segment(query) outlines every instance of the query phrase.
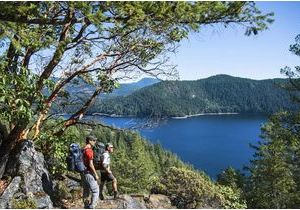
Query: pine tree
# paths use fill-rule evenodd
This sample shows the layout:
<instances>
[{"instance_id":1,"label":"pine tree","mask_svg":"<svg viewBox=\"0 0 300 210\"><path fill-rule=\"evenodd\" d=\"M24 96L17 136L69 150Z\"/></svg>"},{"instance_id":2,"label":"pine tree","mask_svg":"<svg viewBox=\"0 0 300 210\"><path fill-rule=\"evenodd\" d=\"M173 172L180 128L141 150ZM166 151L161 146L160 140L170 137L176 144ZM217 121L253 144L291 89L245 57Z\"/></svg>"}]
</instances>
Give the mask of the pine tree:
<instances>
[{"instance_id":1,"label":"pine tree","mask_svg":"<svg viewBox=\"0 0 300 210\"><path fill-rule=\"evenodd\" d=\"M299 185L297 185L297 179L299 170L299 166L295 160L299 160L299 131L295 126L300 122L298 117L295 118L295 114L280 113L271 117L269 122L262 127L262 140L256 149L255 158L251 161L251 165L249 169L251 173L248 184L249 184L248 201L250 208L293 208L299 205L299 190Z\"/></svg>"}]
</instances>

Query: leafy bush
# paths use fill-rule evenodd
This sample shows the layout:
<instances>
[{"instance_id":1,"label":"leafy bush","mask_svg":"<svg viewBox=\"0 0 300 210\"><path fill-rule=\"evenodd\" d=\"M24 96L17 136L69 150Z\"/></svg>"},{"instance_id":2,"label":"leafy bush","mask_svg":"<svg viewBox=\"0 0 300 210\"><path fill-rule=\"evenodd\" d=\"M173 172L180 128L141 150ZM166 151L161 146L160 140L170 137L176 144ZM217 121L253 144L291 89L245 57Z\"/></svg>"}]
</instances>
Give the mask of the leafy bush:
<instances>
[{"instance_id":1,"label":"leafy bush","mask_svg":"<svg viewBox=\"0 0 300 210\"><path fill-rule=\"evenodd\" d=\"M43 130L43 131L36 142L37 147L45 156L46 161L48 165L48 168L51 174L62 174L67 172L67 167L66 158L68 154L69 150L69 144L76 142L82 144L83 140L84 140L82 136L86 133L82 132L80 134L80 128L74 127L70 127L63 136L59 137L55 136L51 133L47 133L47 128L51 126L55 126L56 122L50 122Z\"/></svg>"},{"instance_id":2,"label":"leafy bush","mask_svg":"<svg viewBox=\"0 0 300 210\"><path fill-rule=\"evenodd\" d=\"M233 188L226 186L218 186L218 192L222 195L223 195L225 199L223 204L223 208L230 209L243 209L247 208L247 206L246 201L241 198L241 192L239 189Z\"/></svg>"},{"instance_id":3,"label":"leafy bush","mask_svg":"<svg viewBox=\"0 0 300 210\"><path fill-rule=\"evenodd\" d=\"M207 176L200 172L185 168L179 168L171 167L162 177L161 179L156 182L152 192L161 193L167 195L171 198L173 204L178 208L245 208L246 206L244 201L240 201L240 197L238 193L233 190L229 187L218 186L213 183Z\"/></svg>"},{"instance_id":4,"label":"leafy bush","mask_svg":"<svg viewBox=\"0 0 300 210\"><path fill-rule=\"evenodd\" d=\"M222 203L222 196L217 194L215 185L204 175L188 169L179 168L171 167L162 177L152 191L170 196L173 203L175 205L179 208L201 208L209 206L210 207L220 208Z\"/></svg>"}]
</instances>

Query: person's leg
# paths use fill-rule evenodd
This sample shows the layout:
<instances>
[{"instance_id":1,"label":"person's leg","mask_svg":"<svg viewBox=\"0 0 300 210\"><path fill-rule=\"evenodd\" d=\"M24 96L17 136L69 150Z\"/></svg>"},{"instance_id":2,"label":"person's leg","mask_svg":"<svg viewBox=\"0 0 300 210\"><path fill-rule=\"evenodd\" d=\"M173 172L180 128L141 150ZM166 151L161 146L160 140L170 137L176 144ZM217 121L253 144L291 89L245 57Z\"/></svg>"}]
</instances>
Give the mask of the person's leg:
<instances>
[{"instance_id":1,"label":"person's leg","mask_svg":"<svg viewBox=\"0 0 300 210\"><path fill-rule=\"evenodd\" d=\"M87 176L86 176L88 181L89 187L92 193L92 197L91 202L89 206L89 208L93 208L93 210L96 206L98 201L99 195L99 187L96 180L95 179L91 174L87 174Z\"/></svg>"},{"instance_id":2,"label":"person's leg","mask_svg":"<svg viewBox=\"0 0 300 210\"><path fill-rule=\"evenodd\" d=\"M112 186L114 197L114 199L118 198L117 182L117 180L113 175L112 173L108 175L109 180L112 181Z\"/></svg>"},{"instance_id":3,"label":"person's leg","mask_svg":"<svg viewBox=\"0 0 300 210\"><path fill-rule=\"evenodd\" d=\"M105 178L104 180L101 176L101 180L99 188L99 196L100 200L104 200L104 196L103 193L105 182Z\"/></svg>"},{"instance_id":4,"label":"person's leg","mask_svg":"<svg viewBox=\"0 0 300 210\"><path fill-rule=\"evenodd\" d=\"M90 202L89 199L90 190L89 185L88 183L85 175L81 174L81 181L83 189L83 198L84 208L88 208Z\"/></svg>"},{"instance_id":5,"label":"person's leg","mask_svg":"<svg viewBox=\"0 0 300 210\"><path fill-rule=\"evenodd\" d=\"M114 192L115 192L119 191L117 189L117 180L115 177L112 181L112 188Z\"/></svg>"},{"instance_id":6,"label":"person's leg","mask_svg":"<svg viewBox=\"0 0 300 210\"><path fill-rule=\"evenodd\" d=\"M98 184L96 180L94 180L94 183L93 183L91 188L92 194L91 208L95 208L98 202L99 196L99 188Z\"/></svg>"}]
</instances>

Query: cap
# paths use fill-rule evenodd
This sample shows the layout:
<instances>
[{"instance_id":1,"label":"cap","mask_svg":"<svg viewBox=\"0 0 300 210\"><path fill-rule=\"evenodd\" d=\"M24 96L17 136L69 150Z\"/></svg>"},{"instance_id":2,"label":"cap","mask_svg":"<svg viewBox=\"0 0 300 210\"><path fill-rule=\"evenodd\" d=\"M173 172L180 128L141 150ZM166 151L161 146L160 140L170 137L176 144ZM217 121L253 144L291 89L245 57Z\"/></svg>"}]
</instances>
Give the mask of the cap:
<instances>
[{"instance_id":1,"label":"cap","mask_svg":"<svg viewBox=\"0 0 300 210\"><path fill-rule=\"evenodd\" d=\"M97 138L93 136L87 136L86 139L87 144L89 141L97 141Z\"/></svg>"}]
</instances>

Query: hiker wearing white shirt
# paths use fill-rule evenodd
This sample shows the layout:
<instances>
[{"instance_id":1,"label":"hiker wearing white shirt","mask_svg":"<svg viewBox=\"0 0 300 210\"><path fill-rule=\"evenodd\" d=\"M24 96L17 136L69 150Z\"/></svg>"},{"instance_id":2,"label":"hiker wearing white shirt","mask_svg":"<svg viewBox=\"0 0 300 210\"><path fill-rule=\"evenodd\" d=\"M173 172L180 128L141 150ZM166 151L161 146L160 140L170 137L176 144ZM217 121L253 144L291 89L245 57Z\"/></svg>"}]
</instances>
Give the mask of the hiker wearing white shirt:
<instances>
[{"instance_id":1,"label":"hiker wearing white shirt","mask_svg":"<svg viewBox=\"0 0 300 210\"><path fill-rule=\"evenodd\" d=\"M114 148L112 144L111 143L107 143L105 147L105 151L103 154L102 169L100 170L101 178L101 182L99 187L100 191L100 192L99 196L101 200L104 200L103 191L103 187L104 189L105 182L112 182L112 187L114 195L114 199L117 199L118 195L117 186L117 181L112 172L110 168L110 162L111 164L110 157L110 153L112 153Z\"/></svg>"}]
</instances>

